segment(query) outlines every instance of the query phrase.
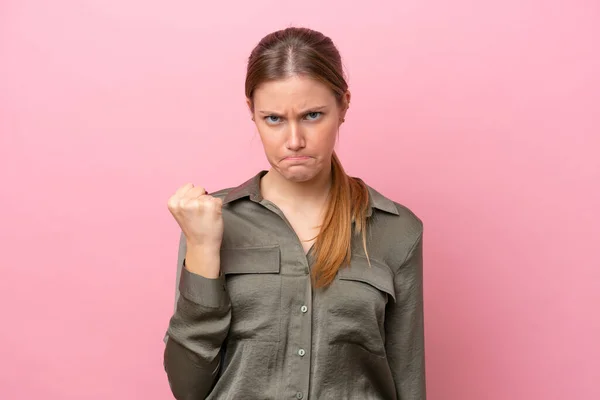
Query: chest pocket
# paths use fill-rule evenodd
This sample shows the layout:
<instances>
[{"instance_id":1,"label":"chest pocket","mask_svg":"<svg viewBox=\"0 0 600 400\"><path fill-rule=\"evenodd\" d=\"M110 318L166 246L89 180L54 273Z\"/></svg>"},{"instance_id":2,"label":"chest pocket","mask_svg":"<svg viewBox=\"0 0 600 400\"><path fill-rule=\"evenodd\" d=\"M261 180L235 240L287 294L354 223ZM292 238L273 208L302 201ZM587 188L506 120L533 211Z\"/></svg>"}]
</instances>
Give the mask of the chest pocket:
<instances>
[{"instance_id":1,"label":"chest pocket","mask_svg":"<svg viewBox=\"0 0 600 400\"><path fill-rule=\"evenodd\" d=\"M394 278L392 272L387 265L375 260L371 259L371 267L365 257L354 255L350 265L340 269L328 295L327 323L329 344L354 344L374 354L381 356L385 355L384 340L384 333L385 311L388 301L395 301Z\"/></svg>"},{"instance_id":2,"label":"chest pocket","mask_svg":"<svg viewBox=\"0 0 600 400\"><path fill-rule=\"evenodd\" d=\"M232 306L232 316L228 339L237 340L250 340L268 342L278 342L280 337L281 303L280 249L278 245L244 248L221 249L221 270L225 277L227 287Z\"/></svg>"}]
</instances>

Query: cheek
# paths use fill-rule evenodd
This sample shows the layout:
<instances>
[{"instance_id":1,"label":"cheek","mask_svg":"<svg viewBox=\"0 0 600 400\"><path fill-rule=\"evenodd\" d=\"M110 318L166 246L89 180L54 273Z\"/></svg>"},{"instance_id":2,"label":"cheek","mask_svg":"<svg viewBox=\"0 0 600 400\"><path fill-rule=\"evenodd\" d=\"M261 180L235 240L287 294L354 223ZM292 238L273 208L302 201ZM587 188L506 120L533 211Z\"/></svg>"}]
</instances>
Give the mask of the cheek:
<instances>
[{"instance_id":1,"label":"cheek","mask_svg":"<svg viewBox=\"0 0 600 400\"><path fill-rule=\"evenodd\" d=\"M275 135L262 132L259 131L259 135L264 149L266 153L271 153L277 150L282 144L280 143L280 139Z\"/></svg>"},{"instance_id":2,"label":"cheek","mask_svg":"<svg viewBox=\"0 0 600 400\"><path fill-rule=\"evenodd\" d=\"M333 124L328 124L318 128L318 132L316 132L315 137L317 146L324 150L333 148L337 139L338 131L337 125Z\"/></svg>"}]
</instances>

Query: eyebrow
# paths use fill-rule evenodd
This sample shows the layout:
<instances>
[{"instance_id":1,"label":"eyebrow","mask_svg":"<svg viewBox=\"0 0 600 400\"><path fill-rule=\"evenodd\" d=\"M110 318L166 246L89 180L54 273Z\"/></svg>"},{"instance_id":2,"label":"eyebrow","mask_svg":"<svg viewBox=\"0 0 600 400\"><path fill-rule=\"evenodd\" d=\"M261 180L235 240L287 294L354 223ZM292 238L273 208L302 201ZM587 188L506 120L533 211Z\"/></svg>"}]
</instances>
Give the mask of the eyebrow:
<instances>
[{"instance_id":1,"label":"eyebrow","mask_svg":"<svg viewBox=\"0 0 600 400\"><path fill-rule=\"evenodd\" d=\"M324 105L322 106L310 107L300 112L300 114L305 114L311 112L317 112L327 108L329 106ZM266 115L281 115L280 113L272 111L264 110L257 111L261 114Z\"/></svg>"}]
</instances>

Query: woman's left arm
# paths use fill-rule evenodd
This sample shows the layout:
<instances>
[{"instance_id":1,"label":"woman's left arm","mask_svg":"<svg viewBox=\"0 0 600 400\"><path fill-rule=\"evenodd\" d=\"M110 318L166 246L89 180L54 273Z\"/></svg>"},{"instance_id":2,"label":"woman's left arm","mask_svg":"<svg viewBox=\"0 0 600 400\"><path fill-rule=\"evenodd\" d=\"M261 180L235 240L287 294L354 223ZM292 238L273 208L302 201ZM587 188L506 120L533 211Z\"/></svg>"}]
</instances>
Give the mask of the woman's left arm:
<instances>
[{"instance_id":1,"label":"woman's left arm","mask_svg":"<svg viewBox=\"0 0 600 400\"><path fill-rule=\"evenodd\" d=\"M385 323L386 335L386 351L390 367L394 378L398 400L426 400L425 358L424 341L423 281L423 253L422 230L411 248L406 259L396 273L394 281L396 296L396 302L391 301L387 306Z\"/></svg>"}]
</instances>

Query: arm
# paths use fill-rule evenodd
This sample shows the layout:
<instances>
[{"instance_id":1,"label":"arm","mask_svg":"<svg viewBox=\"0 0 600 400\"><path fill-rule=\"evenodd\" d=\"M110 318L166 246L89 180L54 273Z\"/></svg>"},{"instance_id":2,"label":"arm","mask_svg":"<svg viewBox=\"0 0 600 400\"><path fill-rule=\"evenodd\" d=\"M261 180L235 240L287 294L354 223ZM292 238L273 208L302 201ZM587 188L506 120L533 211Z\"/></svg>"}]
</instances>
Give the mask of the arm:
<instances>
[{"instance_id":1,"label":"arm","mask_svg":"<svg viewBox=\"0 0 600 400\"><path fill-rule=\"evenodd\" d=\"M397 272L394 280L397 301L389 303L386 315L386 349L388 360L395 382L398 400L426 400L424 336L423 285L422 234L420 232L405 261Z\"/></svg>"},{"instance_id":2,"label":"arm","mask_svg":"<svg viewBox=\"0 0 600 400\"><path fill-rule=\"evenodd\" d=\"M231 307L223 276L212 279L190 272L185 266L185 239L182 234L179 247L175 312L171 319L167 333L164 355L164 366L172 393L177 400L205 399L214 385L220 366L221 347L227 335L231 318Z\"/></svg>"}]
</instances>

